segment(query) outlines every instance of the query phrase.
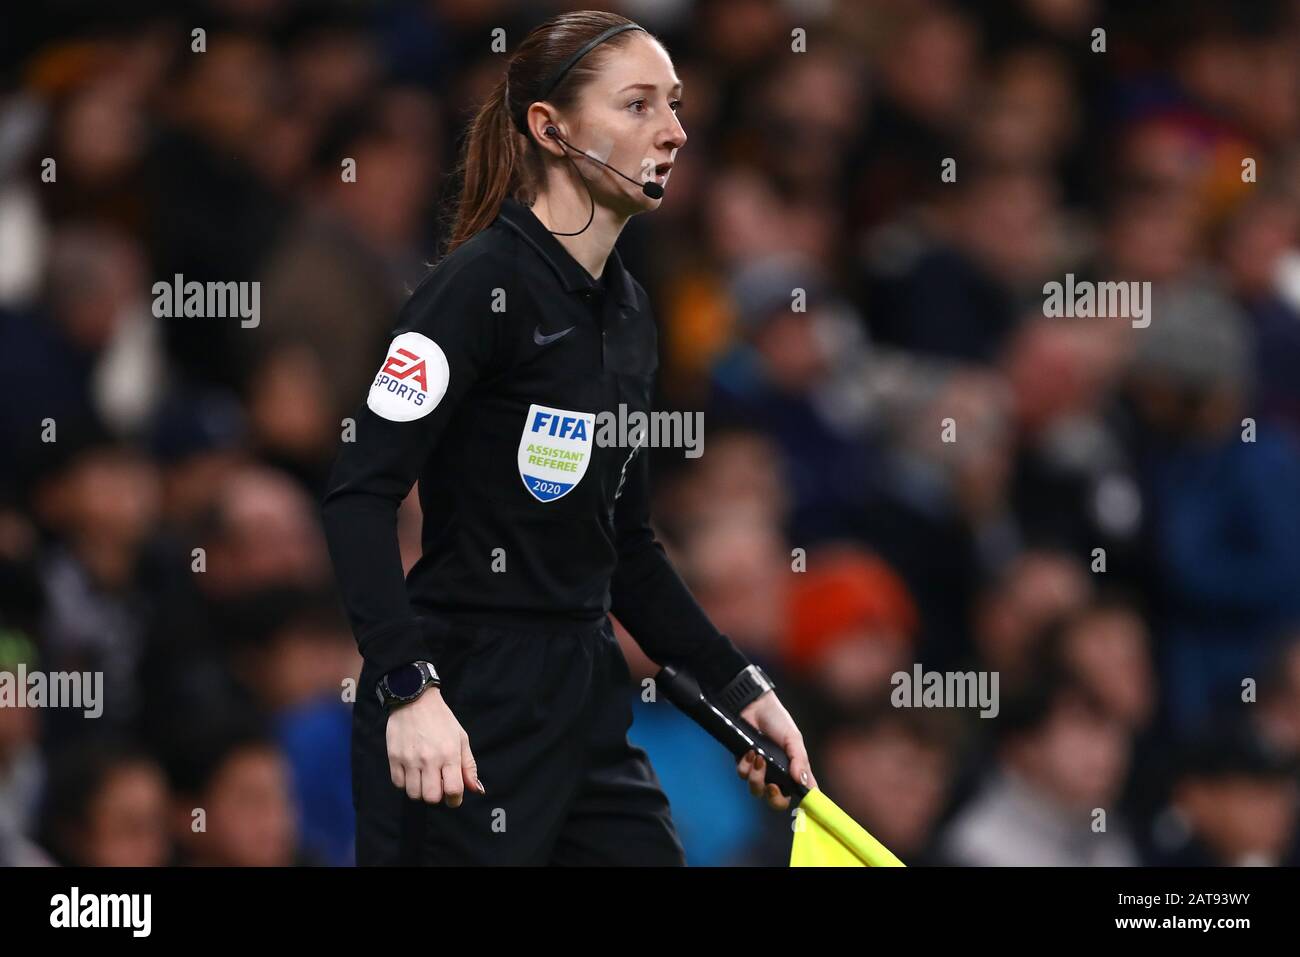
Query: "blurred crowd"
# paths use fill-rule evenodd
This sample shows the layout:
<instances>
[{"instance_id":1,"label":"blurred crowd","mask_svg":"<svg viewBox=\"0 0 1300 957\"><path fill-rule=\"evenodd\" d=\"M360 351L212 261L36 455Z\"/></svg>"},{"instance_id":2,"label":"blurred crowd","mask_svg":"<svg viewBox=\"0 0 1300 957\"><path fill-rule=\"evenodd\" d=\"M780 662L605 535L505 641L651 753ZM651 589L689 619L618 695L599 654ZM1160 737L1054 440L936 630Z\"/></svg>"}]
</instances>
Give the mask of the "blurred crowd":
<instances>
[{"instance_id":1,"label":"blurred crowd","mask_svg":"<svg viewBox=\"0 0 1300 957\"><path fill-rule=\"evenodd\" d=\"M661 331L660 408L704 411L704 455L655 450L656 527L713 622L770 673L807 739L821 788L908 864L1296 864L1300 717L1300 3L891 0L630 0L604 5L644 24L666 42L684 84L685 147L660 210L629 222L619 250L653 301ZM9 35L0 102L0 669L102 671L104 714L0 707L0 864L350 864L349 686L361 663L333 587L317 505L342 429L380 360L399 306L446 240L459 138L504 65L491 31L513 44L560 5L486 0L322 3L284 0L50 6L29 35ZM631 738L652 756L692 864L785 864L792 821L750 798L727 754L666 702L638 693ZM152 286L184 280L261 282L261 321L153 317ZM1043 285L1077 279L1153 283L1151 317L1046 318ZM999 710L896 707L892 674L924 670L998 673ZM419 553L419 505L411 498L398 519L408 569ZM638 680L656 668L620 634Z\"/></svg>"}]
</instances>

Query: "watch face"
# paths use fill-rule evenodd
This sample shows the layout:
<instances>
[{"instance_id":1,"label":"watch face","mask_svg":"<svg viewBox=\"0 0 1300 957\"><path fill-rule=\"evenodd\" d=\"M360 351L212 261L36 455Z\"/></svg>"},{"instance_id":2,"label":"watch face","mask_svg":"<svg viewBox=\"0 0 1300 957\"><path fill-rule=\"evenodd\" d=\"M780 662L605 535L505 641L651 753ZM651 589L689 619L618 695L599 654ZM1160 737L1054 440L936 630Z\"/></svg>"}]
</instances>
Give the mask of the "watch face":
<instances>
[{"instance_id":1,"label":"watch face","mask_svg":"<svg viewBox=\"0 0 1300 957\"><path fill-rule=\"evenodd\" d=\"M396 669L387 676L387 684L389 691L394 695L400 698L407 698L417 693L420 689L423 678L422 672L416 665L412 664Z\"/></svg>"}]
</instances>

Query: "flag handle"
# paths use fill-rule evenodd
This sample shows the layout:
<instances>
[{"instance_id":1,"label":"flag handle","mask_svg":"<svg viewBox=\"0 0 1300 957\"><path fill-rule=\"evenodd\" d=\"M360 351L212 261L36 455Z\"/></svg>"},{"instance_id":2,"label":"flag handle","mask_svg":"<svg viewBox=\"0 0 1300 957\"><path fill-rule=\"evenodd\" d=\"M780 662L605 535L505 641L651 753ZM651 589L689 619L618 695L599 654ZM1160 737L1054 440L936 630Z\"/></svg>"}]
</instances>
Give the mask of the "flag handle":
<instances>
[{"instance_id":1,"label":"flag handle","mask_svg":"<svg viewBox=\"0 0 1300 957\"><path fill-rule=\"evenodd\" d=\"M767 761L764 781L775 784L783 794L790 797L792 809L808 794L809 788L793 779L789 770L789 758L778 745L739 716L731 714L709 699L693 676L671 666L664 666L655 677L655 684L671 702L700 725L738 760L752 749Z\"/></svg>"}]
</instances>

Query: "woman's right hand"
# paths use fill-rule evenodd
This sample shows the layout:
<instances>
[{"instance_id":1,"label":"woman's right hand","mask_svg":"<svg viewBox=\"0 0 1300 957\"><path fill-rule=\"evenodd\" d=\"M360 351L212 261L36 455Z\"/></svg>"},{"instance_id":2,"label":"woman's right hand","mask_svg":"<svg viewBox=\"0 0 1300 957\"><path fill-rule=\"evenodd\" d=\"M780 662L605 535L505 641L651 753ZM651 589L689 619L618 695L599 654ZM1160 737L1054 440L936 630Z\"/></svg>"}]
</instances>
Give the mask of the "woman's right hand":
<instances>
[{"instance_id":1,"label":"woman's right hand","mask_svg":"<svg viewBox=\"0 0 1300 957\"><path fill-rule=\"evenodd\" d=\"M481 794L487 793L479 777L467 735L445 702L438 687L431 687L410 703L398 705L387 717L386 738L391 777L395 786L405 790L410 798L437 804L445 799L449 807L460 807L467 782Z\"/></svg>"}]
</instances>

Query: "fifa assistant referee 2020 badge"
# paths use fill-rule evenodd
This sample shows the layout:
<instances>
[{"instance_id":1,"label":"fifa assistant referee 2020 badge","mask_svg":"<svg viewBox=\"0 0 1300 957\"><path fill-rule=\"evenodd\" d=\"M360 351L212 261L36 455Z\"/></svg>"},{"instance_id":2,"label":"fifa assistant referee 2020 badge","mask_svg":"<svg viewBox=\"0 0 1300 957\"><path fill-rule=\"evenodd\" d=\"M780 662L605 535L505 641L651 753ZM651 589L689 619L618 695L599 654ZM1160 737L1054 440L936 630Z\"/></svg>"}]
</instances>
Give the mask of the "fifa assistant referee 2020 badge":
<instances>
[{"instance_id":1,"label":"fifa assistant referee 2020 badge","mask_svg":"<svg viewBox=\"0 0 1300 957\"><path fill-rule=\"evenodd\" d=\"M594 413L574 412L534 404L528 409L518 451L518 464L521 476L529 493L542 502L548 502L564 496L580 482L587 471L595 428L596 417Z\"/></svg>"}]
</instances>

